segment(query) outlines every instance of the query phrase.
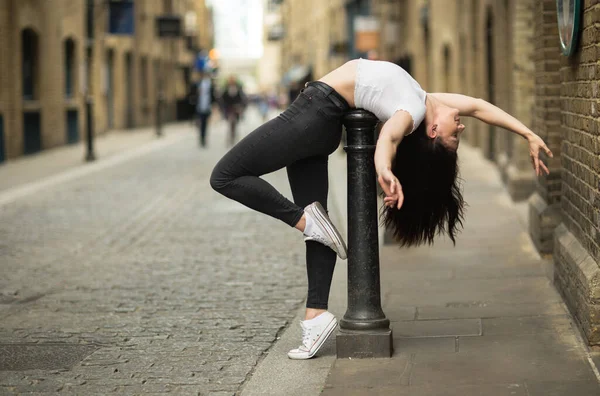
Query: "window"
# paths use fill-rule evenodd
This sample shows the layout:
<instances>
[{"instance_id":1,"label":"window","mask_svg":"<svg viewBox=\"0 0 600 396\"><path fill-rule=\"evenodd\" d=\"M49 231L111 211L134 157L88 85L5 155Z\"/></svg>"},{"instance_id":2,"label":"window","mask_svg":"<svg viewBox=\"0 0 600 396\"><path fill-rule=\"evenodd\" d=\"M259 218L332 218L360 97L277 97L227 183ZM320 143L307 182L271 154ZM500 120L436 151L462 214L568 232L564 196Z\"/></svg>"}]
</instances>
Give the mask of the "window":
<instances>
[{"instance_id":1,"label":"window","mask_svg":"<svg viewBox=\"0 0 600 396\"><path fill-rule=\"evenodd\" d=\"M36 33L31 29L24 29L21 36L22 42L22 81L23 99L30 100L35 99L37 94L36 90L37 86L38 70L38 38Z\"/></svg>"},{"instance_id":2,"label":"window","mask_svg":"<svg viewBox=\"0 0 600 396\"><path fill-rule=\"evenodd\" d=\"M67 39L64 44L65 68L64 67L65 75L65 96L68 98L72 98L75 90L74 87L75 77L74 79L75 71L75 43L73 39Z\"/></svg>"},{"instance_id":3,"label":"window","mask_svg":"<svg viewBox=\"0 0 600 396\"><path fill-rule=\"evenodd\" d=\"M135 26L135 13L133 0L125 0L121 1L113 1L109 3L109 34L126 35L133 35Z\"/></svg>"}]
</instances>

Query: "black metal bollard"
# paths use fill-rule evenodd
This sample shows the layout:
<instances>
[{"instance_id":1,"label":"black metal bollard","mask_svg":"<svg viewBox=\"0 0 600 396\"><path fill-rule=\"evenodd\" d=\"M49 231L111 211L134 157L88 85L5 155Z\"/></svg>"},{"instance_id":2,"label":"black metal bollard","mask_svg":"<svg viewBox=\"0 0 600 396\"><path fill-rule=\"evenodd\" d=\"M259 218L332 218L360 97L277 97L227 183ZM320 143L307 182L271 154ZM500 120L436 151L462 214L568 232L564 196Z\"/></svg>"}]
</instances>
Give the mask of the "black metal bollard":
<instances>
[{"instance_id":1,"label":"black metal bollard","mask_svg":"<svg viewBox=\"0 0 600 396\"><path fill-rule=\"evenodd\" d=\"M348 112L343 119L347 132L347 146L348 194L348 305L346 313L341 321L336 343L338 358L356 357L354 358L390 357L393 349L390 322L386 317L381 307L378 232L376 174L374 164L375 140L374 133L378 120L372 113L359 109Z\"/></svg>"},{"instance_id":2,"label":"black metal bollard","mask_svg":"<svg viewBox=\"0 0 600 396\"><path fill-rule=\"evenodd\" d=\"M86 153L85 160L90 162L95 160L94 148L93 143L94 136L93 131L93 101L91 95L87 95L86 100L86 138L87 142L86 147L87 148Z\"/></svg>"}]
</instances>

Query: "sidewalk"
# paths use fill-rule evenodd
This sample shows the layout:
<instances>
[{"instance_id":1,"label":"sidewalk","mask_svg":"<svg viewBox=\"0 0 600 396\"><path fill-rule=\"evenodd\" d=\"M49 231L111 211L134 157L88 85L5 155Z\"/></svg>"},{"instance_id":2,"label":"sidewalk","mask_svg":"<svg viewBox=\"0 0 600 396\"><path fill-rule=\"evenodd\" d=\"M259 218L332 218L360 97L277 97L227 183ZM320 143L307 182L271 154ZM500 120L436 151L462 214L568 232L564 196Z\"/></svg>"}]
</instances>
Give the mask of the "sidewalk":
<instances>
[{"instance_id":1,"label":"sidewalk","mask_svg":"<svg viewBox=\"0 0 600 396\"><path fill-rule=\"evenodd\" d=\"M464 197L468 204L464 229L455 246L441 237L434 246L406 249L380 244L381 256L382 305L393 329L395 351L391 359L335 360L335 340L330 340L315 359L304 362L286 361L280 356L276 365L271 354L281 354L300 337L295 322L272 349L243 391L243 396L284 394L291 395L334 395L489 396L587 396L600 395L599 374L592 361L600 361L598 354L589 352L552 282L552 264L540 258L529 239L524 212L525 204L515 205L504 190L497 170L474 149L464 145L460 151L462 176L465 181ZM345 156L336 153L330 157L331 198L336 204L332 214L333 218L346 217L346 195ZM346 310L346 262L338 262L332 288L330 310L340 319ZM270 364L271 383L263 379Z\"/></svg>"},{"instance_id":2,"label":"sidewalk","mask_svg":"<svg viewBox=\"0 0 600 396\"><path fill-rule=\"evenodd\" d=\"M116 130L94 138L94 152L97 160L93 162L85 162L86 146L85 136L78 144L60 146L31 155L23 156L0 165L0 192L41 180L57 175L64 171L83 167L103 161L111 157L138 149L150 143L163 140L170 141L189 129L180 127L190 125L188 121L165 124L163 128L163 134L162 138L157 138L154 127L148 127L123 130Z\"/></svg>"}]
</instances>

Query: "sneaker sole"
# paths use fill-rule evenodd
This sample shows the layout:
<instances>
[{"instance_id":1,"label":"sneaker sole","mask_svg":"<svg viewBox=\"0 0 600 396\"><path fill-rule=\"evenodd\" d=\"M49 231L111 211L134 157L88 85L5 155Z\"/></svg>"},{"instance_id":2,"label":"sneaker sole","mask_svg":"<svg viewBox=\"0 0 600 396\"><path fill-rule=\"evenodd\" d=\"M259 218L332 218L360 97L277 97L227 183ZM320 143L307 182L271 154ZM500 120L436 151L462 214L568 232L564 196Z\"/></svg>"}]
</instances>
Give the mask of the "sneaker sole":
<instances>
[{"instance_id":1,"label":"sneaker sole","mask_svg":"<svg viewBox=\"0 0 600 396\"><path fill-rule=\"evenodd\" d=\"M312 205L307 208L318 222L321 227L325 230L334 243L337 249L336 252L340 258L345 260L347 257L347 248L340 233L332 223L322 205L318 201L313 205Z\"/></svg>"}]
</instances>

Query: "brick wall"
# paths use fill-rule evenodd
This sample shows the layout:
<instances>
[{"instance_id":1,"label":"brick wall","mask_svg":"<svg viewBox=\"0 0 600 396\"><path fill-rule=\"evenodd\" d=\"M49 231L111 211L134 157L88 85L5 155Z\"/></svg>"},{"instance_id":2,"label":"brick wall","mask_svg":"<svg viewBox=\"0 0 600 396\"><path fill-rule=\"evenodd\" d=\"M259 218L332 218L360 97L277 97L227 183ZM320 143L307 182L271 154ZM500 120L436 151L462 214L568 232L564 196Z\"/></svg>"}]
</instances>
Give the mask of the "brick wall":
<instances>
[{"instance_id":1,"label":"brick wall","mask_svg":"<svg viewBox=\"0 0 600 396\"><path fill-rule=\"evenodd\" d=\"M600 139L598 99L600 95L598 91L600 82L600 65L597 51L600 39L600 3L586 8L584 15L584 28L580 37L579 50L574 58L569 60L563 59L560 70L562 82L561 86L562 130L563 137L561 149L562 155L562 192L561 207L563 214L563 220L569 231L573 233L595 260L600 260L600 221L598 209L600 205L599 192L600 184ZM589 1L584 4L598 3Z\"/></svg>"},{"instance_id":2,"label":"brick wall","mask_svg":"<svg viewBox=\"0 0 600 396\"><path fill-rule=\"evenodd\" d=\"M600 131L598 117L598 107L600 71L598 48L600 41L597 27L600 22L600 2L591 0L584 2L583 24L577 51L571 58L561 57L560 70L560 80L561 133L562 137L561 154L561 191L556 193L553 183L549 183L548 200L555 200L560 192L560 205L561 223L554 233L555 282L587 338L588 342L593 345L600 345L600 167ZM549 132L549 139L554 138Z\"/></svg>"}]
</instances>

